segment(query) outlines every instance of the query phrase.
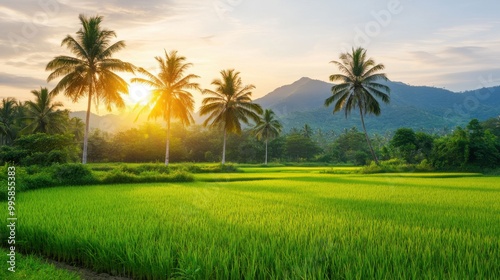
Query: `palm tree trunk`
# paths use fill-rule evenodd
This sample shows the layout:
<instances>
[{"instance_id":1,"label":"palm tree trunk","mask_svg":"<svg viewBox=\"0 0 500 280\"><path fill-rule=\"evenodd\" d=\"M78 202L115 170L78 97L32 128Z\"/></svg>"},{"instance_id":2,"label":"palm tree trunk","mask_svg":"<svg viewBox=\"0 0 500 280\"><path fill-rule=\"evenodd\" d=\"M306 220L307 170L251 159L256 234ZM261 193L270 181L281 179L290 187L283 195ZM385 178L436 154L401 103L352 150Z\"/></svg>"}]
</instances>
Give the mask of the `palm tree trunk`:
<instances>
[{"instance_id":1,"label":"palm tree trunk","mask_svg":"<svg viewBox=\"0 0 500 280\"><path fill-rule=\"evenodd\" d=\"M267 165L268 161L268 140L266 137L265 144L265 165Z\"/></svg>"},{"instance_id":2,"label":"palm tree trunk","mask_svg":"<svg viewBox=\"0 0 500 280\"><path fill-rule=\"evenodd\" d=\"M87 162L88 141L89 128L90 122L91 99L92 95L92 86L90 86L89 89L88 99L88 103L86 115L85 131L84 136L83 151L82 160L82 164L86 164Z\"/></svg>"},{"instance_id":3,"label":"palm tree trunk","mask_svg":"<svg viewBox=\"0 0 500 280\"><path fill-rule=\"evenodd\" d=\"M377 157L374 151L370 140L367 133L365 125L364 120L363 112L362 111L361 106L359 106L360 113L362 125L364 132L366 140L370 149L372 155L374 159L376 164L379 165L379 162Z\"/></svg>"},{"instance_id":4,"label":"palm tree trunk","mask_svg":"<svg viewBox=\"0 0 500 280\"><path fill-rule=\"evenodd\" d=\"M225 164L225 160L226 144L226 129L224 128L223 144L222 160L222 164Z\"/></svg>"},{"instance_id":5,"label":"palm tree trunk","mask_svg":"<svg viewBox=\"0 0 500 280\"><path fill-rule=\"evenodd\" d=\"M165 165L168 166L169 162L169 151L170 133L171 124L170 115L170 111L169 109L167 120L167 131L166 148Z\"/></svg>"}]
</instances>

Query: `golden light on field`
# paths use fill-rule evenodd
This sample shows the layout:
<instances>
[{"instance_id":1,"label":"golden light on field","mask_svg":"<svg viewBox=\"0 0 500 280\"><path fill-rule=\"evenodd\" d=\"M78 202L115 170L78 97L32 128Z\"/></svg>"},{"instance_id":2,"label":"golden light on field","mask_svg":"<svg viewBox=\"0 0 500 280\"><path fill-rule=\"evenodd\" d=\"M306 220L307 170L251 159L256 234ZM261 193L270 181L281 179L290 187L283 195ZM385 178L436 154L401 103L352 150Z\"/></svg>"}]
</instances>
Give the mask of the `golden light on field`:
<instances>
[{"instance_id":1,"label":"golden light on field","mask_svg":"<svg viewBox=\"0 0 500 280\"><path fill-rule=\"evenodd\" d=\"M128 96L124 98L126 103L131 106L140 105L144 106L147 105L151 98L151 90L146 86L139 84L135 83L131 83L129 86Z\"/></svg>"}]
</instances>

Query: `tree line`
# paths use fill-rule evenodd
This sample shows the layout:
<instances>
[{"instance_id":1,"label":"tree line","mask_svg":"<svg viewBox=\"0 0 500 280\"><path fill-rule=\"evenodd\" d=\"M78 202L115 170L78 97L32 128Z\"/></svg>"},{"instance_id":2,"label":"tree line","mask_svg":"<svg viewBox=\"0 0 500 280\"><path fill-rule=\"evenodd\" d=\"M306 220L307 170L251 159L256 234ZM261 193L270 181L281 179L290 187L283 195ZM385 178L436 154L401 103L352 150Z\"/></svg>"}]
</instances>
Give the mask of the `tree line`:
<instances>
[{"instance_id":1,"label":"tree line","mask_svg":"<svg viewBox=\"0 0 500 280\"><path fill-rule=\"evenodd\" d=\"M466 127L458 127L448 134L440 135L417 131L407 128L401 128L387 135L372 134L370 138L376 156L382 161L397 159L408 164L419 164L423 162L437 170L463 170L493 168L500 166L500 119L492 119L482 122L473 119ZM332 131L314 130L306 123L303 127L291 129L264 141L254 128L243 128L241 134L229 134L226 140L226 159L231 162L260 164L264 163L281 164L293 162L306 163L362 165L369 164L372 159L371 151L366 144L365 134L354 127L340 131ZM147 122L137 127L117 132L112 134L98 129L91 130L89 134L88 151L88 162L163 162L167 131L158 123ZM0 164L8 161L27 165L36 164L49 165L55 162L72 162L79 161L82 143L83 128L80 124L79 131L75 135L72 126L68 126L64 134L37 133L21 136L10 146L5 145L0 148ZM221 146L224 140L220 129L211 129L201 125L183 126L179 121L171 124L170 151L171 162L222 162Z\"/></svg>"}]
</instances>

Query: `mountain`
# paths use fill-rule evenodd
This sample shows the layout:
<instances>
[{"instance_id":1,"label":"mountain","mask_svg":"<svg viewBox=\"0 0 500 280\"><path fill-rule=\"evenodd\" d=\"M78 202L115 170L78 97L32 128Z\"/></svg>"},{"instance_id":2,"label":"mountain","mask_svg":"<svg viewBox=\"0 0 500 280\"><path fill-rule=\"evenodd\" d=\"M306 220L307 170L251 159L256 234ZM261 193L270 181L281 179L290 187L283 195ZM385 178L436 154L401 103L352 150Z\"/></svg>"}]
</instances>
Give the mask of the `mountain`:
<instances>
[{"instance_id":1,"label":"mountain","mask_svg":"<svg viewBox=\"0 0 500 280\"><path fill-rule=\"evenodd\" d=\"M458 125L465 126L473 117L482 120L500 115L500 86L458 93L439 88L422 86L413 86L399 82L388 81L384 83L391 88L391 104L381 104L382 114L377 117L369 114L366 118L367 131L381 133L394 130L400 127L408 127L418 130L433 132L452 129ZM331 88L333 84L304 77L293 83L280 87L263 97L254 101L264 108L273 109L278 117L282 122L286 131L294 127L299 129L306 123L316 129L340 131L355 126L360 127L360 117L354 112L346 119L343 111L332 114L333 106L324 107L324 100L331 95Z\"/></svg>"}]
</instances>

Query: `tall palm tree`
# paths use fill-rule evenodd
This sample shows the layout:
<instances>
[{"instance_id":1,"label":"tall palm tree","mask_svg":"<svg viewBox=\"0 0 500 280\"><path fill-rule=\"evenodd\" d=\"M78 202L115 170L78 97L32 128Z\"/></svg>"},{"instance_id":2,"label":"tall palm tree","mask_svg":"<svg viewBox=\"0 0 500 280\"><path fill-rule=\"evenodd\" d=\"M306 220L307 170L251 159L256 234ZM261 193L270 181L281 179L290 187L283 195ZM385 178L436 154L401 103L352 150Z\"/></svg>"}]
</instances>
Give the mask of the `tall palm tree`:
<instances>
[{"instance_id":1,"label":"tall palm tree","mask_svg":"<svg viewBox=\"0 0 500 280\"><path fill-rule=\"evenodd\" d=\"M313 131L311 127L307 124L305 124L301 131L302 136L303 136L307 138L311 138L313 134Z\"/></svg>"},{"instance_id":2,"label":"tall palm tree","mask_svg":"<svg viewBox=\"0 0 500 280\"><path fill-rule=\"evenodd\" d=\"M28 125L23 130L32 133L62 133L66 130L65 121L65 116L69 113L65 110L60 110L64 105L60 102L54 102L55 92L49 92L47 88L40 88L40 90L32 90L31 93L35 96L35 100L26 101L26 115L25 119L28 121Z\"/></svg>"},{"instance_id":3,"label":"tall palm tree","mask_svg":"<svg viewBox=\"0 0 500 280\"><path fill-rule=\"evenodd\" d=\"M258 139L261 140L263 137L265 141L265 166L268 162L268 140L272 138L276 137L280 134L282 130L282 126L280 122L275 118L275 113L270 109L266 109L263 114L259 121L255 127L254 130Z\"/></svg>"},{"instance_id":4,"label":"tall palm tree","mask_svg":"<svg viewBox=\"0 0 500 280\"><path fill-rule=\"evenodd\" d=\"M122 60L112 58L112 55L125 47L124 41L119 41L111 44L111 39L117 36L114 31L101 28L102 16L97 16L88 18L81 14L79 17L82 27L77 33L75 38L69 35L62 41L61 45L66 47L76 56L59 56L55 58L47 64L46 70L53 71L48 77L47 82L62 77L55 88L51 91L56 94L64 90L64 94L75 102L86 96L88 100L85 124L84 141L82 163L87 163L87 152L90 114L92 100L97 106L101 100L109 111L113 105L120 107L124 107L124 101L119 93L126 93L128 88L127 84L122 78L115 74L115 71L133 72L134 68L132 64L121 61Z\"/></svg>"},{"instance_id":5,"label":"tall palm tree","mask_svg":"<svg viewBox=\"0 0 500 280\"><path fill-rule=\"evenodd\" d=\"M83 134L85 127L85 125L81 119L77 117L72 117L69 121L70 130L71 132L74 136L74 140L78 143L83 139Z\"/></svg>"},{"instance_id":6,"label":"tall palm tree","mask_svg":"<svg viewBox=\"0 0 500 280\"><path fill-rule=\"evenodd\" d=\"M15 98L10 97L2 99L0 110L0 130L1 140L0 144L11 145L16 137L17 131L16 133L15 125L17 120L16 118L18 114L18 107L17 109L18 104Z\"/></svg>"},{"instance_id":7,"label":"tall palm tree","mask_svg":"<svg viewBox=\"0 0 500 280\"><path fill-rule=\"evenodd\" d=\"M367 114L373 114L377 116L381 113L380 105L377 98L381 99L385 103L390 103L390 96L389 98L390 89L388 86L378 83L379 80L387 80L386 74L380 72L386 67L382 64L376 64L372 58L367 58L366 54L366 50L360 47L356 49L352 48L352 53L342 53L340 56L340 61L330 61L340 69L340 74L334 74L329 77L332 82L339 81L340 83L332 87L332 96L325 100L325 107L335 102L333 113L337 112L344 109L346 118L352 110L358 108L366 140L369 146L372 155L376 163L379 163L367 133L363 117Z\"/></svg>"},{"instance_id":8,"label":"tall palm tree","mask_svg":"<svg viewBox=\"0 0 500 280\"><path fill-rule=\"evenodd\" d=\"M166 148L165 165L169 165L169 150L171 121L172 117L180 120L183 125L188 125L194 122L192 115L194 108L194 100L192 94L186 90L195 89L199 89L199 85L191 80L200 77L193 74L186 74L187 69L193 65L190 63L186 63L186 57L177 55L177 51L172 51L168 54L165 50L165 59L159 56L155 57L160 67L160 73L155 76L143 68L139 68L138 72L146 77L144 78L133 78L130 82L137 82L148 86L152 88L152 108L148 105L144 107L141 111L150 110L148 118L155 118L162 117L167 123L167 131Z\"/></svg>"},{"instance_id":9,"label":"tall palm tree","mask_svg":"<svg viewBox=\"0 0 500 280\"><path fill-rule=\"evenodd\" d=\"M223 128L223 141L222 164L225 164L226 138L228 133L241 133L241 121L245 124L249 124L249 119L253 120L257 124L259 120L259 114L262 114L262 108L257 104L253 103L251 98L252 92L250 91L256 87L253 85L243 85L239 72L232 69L220 71L222 79L214 79L211 84L215 86L215 90L206 89L201 92L209 96L203 99L200 111L200 116L209 115L204 122L204 126L219 127Z\"/></svg>"}]
</instances>

